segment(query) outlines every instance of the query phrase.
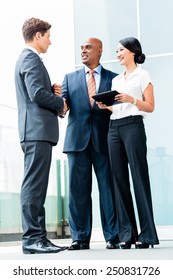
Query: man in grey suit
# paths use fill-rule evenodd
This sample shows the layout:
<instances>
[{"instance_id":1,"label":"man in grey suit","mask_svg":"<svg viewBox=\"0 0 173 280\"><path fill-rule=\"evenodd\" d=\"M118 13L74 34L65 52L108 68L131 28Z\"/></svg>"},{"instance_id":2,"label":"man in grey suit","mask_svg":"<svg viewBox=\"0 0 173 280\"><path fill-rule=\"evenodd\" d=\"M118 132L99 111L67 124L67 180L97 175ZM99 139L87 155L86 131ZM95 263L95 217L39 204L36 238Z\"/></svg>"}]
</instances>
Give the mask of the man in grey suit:
<instances>
[{"instance_id":1,"label":"man in grey suit","mask_svg":"<svg viewBox=\"0 0 173 280\"><path fill-rule=\"evenodd\" d=\"M90 249L90 242L92 226L92 201L91 197L92 187L92 165L97 178L99 191L100 211L103 232L106 242L106 249L115 249L119 248L118 241L118 234L114 201L112 177L108 154L107 137L110 115L109 110L101 110L95 102L91 105L87 86L89 75L89 69L94 70L94 76L96 84L96 93L107 91L111 89L112 81L116 74L103 68L99 63L102 53L102 42L96 38L89 38L81 45L81 53L82 61L85 66L81 69L69 74L65 75L62 87L62 95L66 100L69 110L69 114L63 153L67 153L69 169L69 222L72 238L72 243L68 250Z\"/></svg>"},{"instance_id":2,"label":"man in grey suit","mask_svg":"<svg viewBox=\"0 0 173 280\"><path fill-rule=\"evenodd\" d=\"M45 210L44 205L46 196L52 153L52 147L57 144L59 135L57 114L67 109L65 101L62 97L55 95L53 92L49 75L40 57L40 53L45 53L51 43L50 38L50 31L51 25L47 22L34 18L30 18L24 22L22 31L26 47L20 55L16 63L15 72L15 81L18 110L18 121L20 142L24 155L24 176L21 189L21 205L22 217L23 235L22 239L23 243L23 253L27 254L42 253L55 253L65 249L65 247L56 246L51 241L47 239L47 233L45 223ZM57 92L61 93L61 87Z\"/></svg>"}]
</instances>

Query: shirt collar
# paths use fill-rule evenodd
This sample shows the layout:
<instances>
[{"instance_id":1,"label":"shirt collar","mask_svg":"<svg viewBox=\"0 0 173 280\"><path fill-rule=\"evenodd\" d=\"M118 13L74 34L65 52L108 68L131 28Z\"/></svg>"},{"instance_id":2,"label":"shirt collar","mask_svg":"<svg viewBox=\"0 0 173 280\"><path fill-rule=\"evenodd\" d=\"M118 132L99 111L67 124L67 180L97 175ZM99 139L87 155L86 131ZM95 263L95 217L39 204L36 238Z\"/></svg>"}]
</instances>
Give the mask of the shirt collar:
<instances>
[{"instance_id":1,"label":"shirt collar","mask_svg":"<svg viewBox=\"0 0 173 280\"><path fill-rule=\"evenodd\" d=\"M134 76L134 75L138 75L140 73L141 69L140 65L139 67L138 65L134 70L129 76L128 78L130 78ZM124 76L126 71L125 69L122 73L122 76Z\"/></svg>"},{"instance_id":2,"label":"shirt collar","mask_svg":"<svg viewBox=\"0 0 173 280\"><path fill-rule=\"evenodd\" d=\"M98 74L100 75L101 74L101 70L102 66L99 64L95 69L94 67L94 71ZM85 74L89 73L90 68L85 65Z\"/></svg>"},{"instance_id":3,"label":"shirt collar","mask_svg":"<svg viewBox=\"0 0 173 280\"><path fill-rule=\"evenodd\" d=\"M31 50L35 53L40 57L40 55L36 49L30 46L26 46L26 49L30 49Z\"/></svg>"}]
</instances>

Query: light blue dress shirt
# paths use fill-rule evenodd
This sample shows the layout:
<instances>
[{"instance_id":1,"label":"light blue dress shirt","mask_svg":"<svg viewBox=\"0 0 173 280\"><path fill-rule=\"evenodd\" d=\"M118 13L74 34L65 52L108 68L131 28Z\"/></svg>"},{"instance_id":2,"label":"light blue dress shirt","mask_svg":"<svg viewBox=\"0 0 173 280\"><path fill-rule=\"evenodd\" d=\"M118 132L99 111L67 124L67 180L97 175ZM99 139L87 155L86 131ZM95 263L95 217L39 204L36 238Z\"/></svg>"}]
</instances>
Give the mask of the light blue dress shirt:
<instances>
[{"instance_id":1,"label":"light blue dress shirt","mask_svg":"<svg viewBox=\"0 0 173 280\"><path fill-rule=\"evenodd\" d=\"M99 64L96 68L92 69L96 72L94 72L94 76L96 83L96 93L98 93L99 86L100 84L101 74L101 70L102 66ZM86 81L86 83L88 83L89 71L91 69L86 66L85 67Z\"/></svg>"}]
</instances>

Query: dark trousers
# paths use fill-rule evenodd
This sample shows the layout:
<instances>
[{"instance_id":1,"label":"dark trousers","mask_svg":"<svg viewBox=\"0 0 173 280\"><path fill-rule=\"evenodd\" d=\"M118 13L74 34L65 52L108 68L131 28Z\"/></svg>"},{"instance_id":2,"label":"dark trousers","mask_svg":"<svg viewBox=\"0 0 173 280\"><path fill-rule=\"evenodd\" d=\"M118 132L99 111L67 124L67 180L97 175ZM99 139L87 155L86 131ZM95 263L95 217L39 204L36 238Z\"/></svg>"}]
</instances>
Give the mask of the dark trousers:
<instances>
[{"instance_id":1,"label":"dark trousers","mask_svg":"<svg viewBox=\"0 0 173 280\"><path fill-rule=\"evenodd\" d=\"M149 244L158 244L158 239L154 223L150 185L148 170L147 157L146 136L142 116L131 116L118 120L111 120L109 129L108 138L109 153L114 181L116 203L117 209L119 233L119 238L121 242L131 241L133 243L137 241L145 242ZM138 234L134 209L130 187L129 172L129 166L131 172L138 213L141 232Z\"/></svg>"},{"instance_id":2,"label":"dark trousers","mask_svg":"<svg viewBox=\"0 0 173 280\"><path fill-rule=\"evenodd\" d=\"M47 190L51 159L52 151L52 146L49 142L37 141L32 141L28 142L22 142L21 146L24 153L24 176L21 189L21 207L22 215L23 237L23 245L29 245L40 239L46 238L45 215L45 210L44 206Z\"/></svg>"},{"instance_id":3,"label":"dark trousers","mask_svg":"<svg viewBox=\"0 0 173 280\"><path fill-rule=\"evenodd\" d=\"M113 183L109 160L108 153L106 154L99 152L95 150L91 141L90 142L86 149L80 152L72 152L68 153L69 173L69 223L72 237L73 241L76 240L90 241L92 226L92 200L91 196L92 190L92 167L93 165L97 179L99 191L100 214L103 231L104 236L106 241L109 240L114 240L118 243L118 233L116 219L116 214L114 202Z\"/></svg>"}]
</instances>

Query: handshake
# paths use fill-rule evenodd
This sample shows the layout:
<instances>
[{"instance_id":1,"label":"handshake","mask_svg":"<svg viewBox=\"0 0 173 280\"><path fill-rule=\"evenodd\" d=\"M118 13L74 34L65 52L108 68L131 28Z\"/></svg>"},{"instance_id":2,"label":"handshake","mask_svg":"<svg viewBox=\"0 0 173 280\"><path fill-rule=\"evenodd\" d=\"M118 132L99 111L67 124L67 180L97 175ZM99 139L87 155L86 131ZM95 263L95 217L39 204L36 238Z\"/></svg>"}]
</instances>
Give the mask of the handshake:
<instances>
[{"instance_id":1,"label":"handshake","mask_svg":"<svg viewBox=\"0 0 173 280\"><path fill-rule=\"evenodd\" d=\"M61 84L55 84L52 86L54 94L60 97L61 97L62 92L62 88ZM69 109L67 105L66 100L67 99L63 98L64 104L63 110L58 112L58 116L62 118L64 118L68 110Z\"/></svg>"}]
</instances>

